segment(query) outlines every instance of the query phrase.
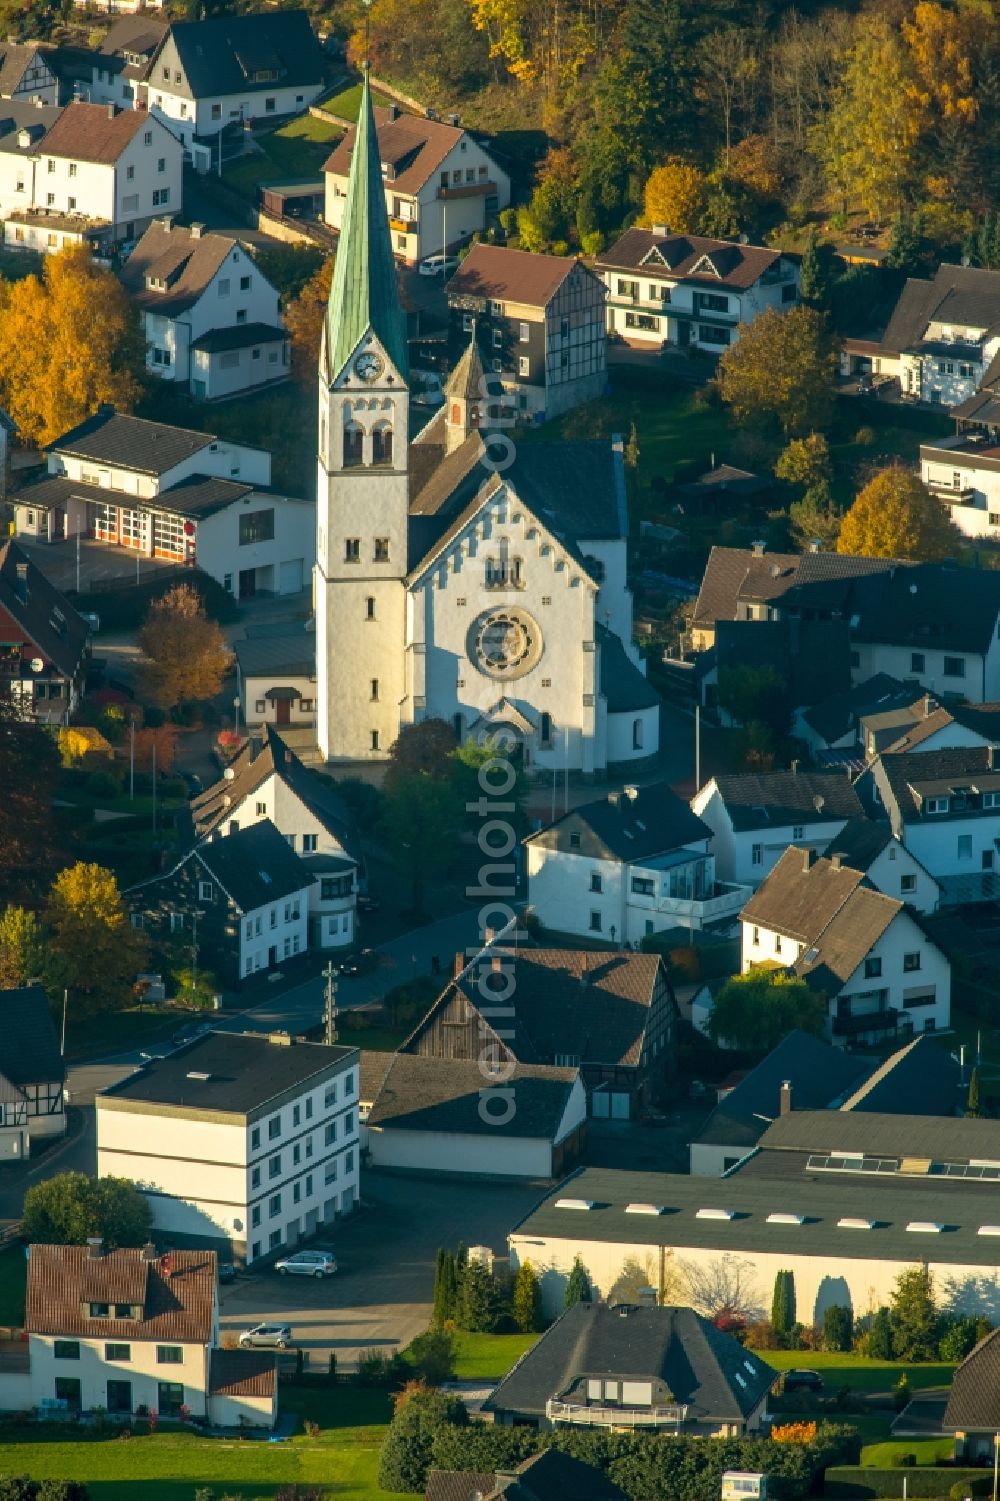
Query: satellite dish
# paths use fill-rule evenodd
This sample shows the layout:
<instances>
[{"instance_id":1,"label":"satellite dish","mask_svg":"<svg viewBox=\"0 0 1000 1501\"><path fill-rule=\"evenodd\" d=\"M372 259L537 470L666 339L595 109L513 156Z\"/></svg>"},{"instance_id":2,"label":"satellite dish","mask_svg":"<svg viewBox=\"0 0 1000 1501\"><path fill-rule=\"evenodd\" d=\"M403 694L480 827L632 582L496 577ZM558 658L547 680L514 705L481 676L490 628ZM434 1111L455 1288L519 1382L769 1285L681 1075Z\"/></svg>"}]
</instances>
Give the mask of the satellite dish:
<instances>
[{"instance_id":1,"label":"satellite dish","mask_svg":"<svg viewBox=\"0 0 1000 1501\"><path fill-rule=\"evenodd\" d=\"M36 657L30 660L30 667L32 671L37 674L42 672L44 668L44 662L40 657Z\"/></svg>"}]
</instances>

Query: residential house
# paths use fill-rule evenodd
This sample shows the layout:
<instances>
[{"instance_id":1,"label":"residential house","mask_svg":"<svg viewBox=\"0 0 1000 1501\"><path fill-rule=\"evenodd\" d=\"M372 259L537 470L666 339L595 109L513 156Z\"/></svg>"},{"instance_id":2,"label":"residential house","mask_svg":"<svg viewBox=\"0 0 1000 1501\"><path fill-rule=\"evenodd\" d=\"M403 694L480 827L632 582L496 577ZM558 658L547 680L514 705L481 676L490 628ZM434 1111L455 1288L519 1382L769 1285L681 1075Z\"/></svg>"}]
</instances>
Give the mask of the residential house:
<instances>
[{"instance_id":1,"label":"residential house","mask_svg":"<svg viewBox=\"0 0 1000 1501\"><path fill-rule=\"evenodd\" d=\"M264 450L222 440L217 436L116 413L110 406L102 406L96 414L56 440L48 450L46 472L13 493L16 532L53 542L79 534L122 550L122 568L127 570L130 554L201 568L237 598L302 592L315 545L315 506L310 502L276 494L271 488L271 455Z\"/></svg>"},{"instance_id":2,"label":"residential house","mask_svg":"<svg viewBox=\"0 0 1000 1501\"><path fill-rule=\"evenodd\" d=\"M198 946L222 984L233 988L262 970L277 970L282 963L308 949L308 899L314 876L267 818L250 826L193 847L169 870L126 889L123 893L133 926L163 936L190 931L192 944Z\"/></svg>"},{"instance_id":3,"label":"residential house","mask_svg":"<svg viewBox=\"0 0 1000 1501\"><path fill-rule=\"evenodd\" d=\"M880 1062L837 1107L843 1111L898 1115L954 1117L957 1106L964 1106L968 1090L962 1077L964 1072L955 1056L925 1032L919 1034Z\"/></svg>"},{"instance_id":4,"label":"residential house","mask_svg":"<svg viewBox=\"0 0 1000 1501\"><path fill-rule=\"evenodd\" d=\"M419 1054L363 1051L361 1055L361 1146L371 1167L496 1178L557 1179L577 1164L583 1147L587 1113L586 1094L577 1068L500 1063L493 1073L479 1061L448 1059Z\"/></svg>"},{"instance_id":5,"label":"residential house","mask_svg":"<svg viewBox=\"0 0 1000 1501\"><path fill-rule=\"evenodd\" d=\"M898 378L903 397L958 409L982 388L991 386L999 371L995 361L1000 349L1000 274L994 270L942 264L932 280L909 278L905 283L873 359L878 361L879 372Z\"/></svg>"},{"instance_id":6,"label":"residential house","mask_svg":"<svg viewBox=\"0 0 1000 1501\"><path fill-rule=\"evenodd\" d=\"M308 875L309 948L350 947L357 939L356 893L367 884L366 872L356 824L329 780L306 768L269 723L261 736L253 735L219 780L192 801L191 811L198 837L214 842L269 819L279 830L287 847L298 852L300 863Z\"/></svg>"},{"instance_id":7,"label":"residential house","mask_svg":"<svg viewBox=\"0 0 1000 1501\"><path fill-rule=\"evenodd\" d=\"M35 719L54 724L68 724L83 692L89 655L89 626L77 611L49 581L14 540L0 545L0 680L0 690Z\"/></svg>"},{"instance_id":8,"label":"residential house","mask_svg":"<svg viewBox=\"0 0 1000 1501\"><path fill-rule=\"evenodd\" d=\"M901 1033L942 1030L950 1026L951 982L949 961L903 902L872 888L862 872L843 864L838 855L815 860L812 851L790 847L742 911L742 972L746 973L761 965L780 966L801 980L825 1003L827 1038L840 1046L881 1043Z\"/></svg>"},{"instance_id":9,"label":"residential house","mask_svg":"<svg viewBox=\"0 0 1000 1501\"><path fill-rule=\"evenodd\" d=\"M736 341L739 325L749 324L766 309L786 310L799 302L799 258L766 248L671 232L665 225L632 228L597 258L596 267L608 290L607 329L609 336L622 338L640 348L693 347L717 353Z\"/></svg>"},{"instance_id":10,"label":"residential house","mask_svg":"<svg viewBox=\"0 0 1000 1501\"><path fill-rule=\"evenodd\" d=\"M762 1358L689 1307L579 1302L564 1311L491 1393L482 1407L497 1423L635 1430L656 1433L732 1437L766 1432L767 1398L778 1374Z\"/></svg>"},{"instance_id":11,"label":"residential house","mask_svg":"<svg viewBox=\"0 0 1000 1501\"><path fill-rule=\"evenodd\" d=\"M1000 769L993 745L924 752L884 754L860 777L857 790L887 817L893 834L939 883L942 905L995 900L1000 893L1000 870L997 852L1000 847Z\"/></svg>"},{"instance_id":12,"label":"residential house","mask_svg":"<svg viewBox=\"0 0 1000 1501\"><path fill-rule=\"evenodd\" d=\"M45 51L32 42L21 43L7 41L0 44L0 99L32 104L51 106L58 102L58 82L55 74L49 66Z\"/></svg>"},{"instance_id":13,"label":"residential house","mask_svg":"<svg viewBox=\"0 0 1000 1501\"><path fill-rule=\"evenodd\" d=\"M850 764L859 770L868 753L868 740L863 725L867 717L907 711L910 704L923 696L918 684L906 685L884 673L877 673L872 678L836 691L825 692L823 698L795 711L793 731L797 739L803 742L819 765ZM718 621L716 631L718 640L735 627L730 622ZM759 628L746 623L745 630Z\"/></svg>"},{"instance_id":14,"label":"residential house","mask_svg":"<svg viewBox=\"0 0 1000 1501\"><path fill-rule=\"evenodd\" d=\"M120 104L124 108L134 107L142 92L140 87L155 54L169 31L169 23L137 5L134 14L120 14L94 52L77 49L78 57L71 60L85 74L77 88L86 89L93 102ZM114 10L124 12L127 8L115 1Z\"/></svg>"},{"instance_id":15,"label":"residential house","mask_svg":"<svg viewBox=\"0 0 1000 1501\"><path fill-rule=\"evenodd\" d=\"M733 684L746 683L746 672L763 674L759 681L770 681L776 690L779 686L788 710L803 712L806 705L814 704L822 695L850 689L850 643L847 622L840 620L806 620L788 618L765 622L717 621L714 649L715 661L700 678L702 703L717 709L720 722L727 727L737 723L731 710Z\"/></svg>"},{"instance_id":16,"label":"residential house","mask_svg":"<svg viewBox=\"0 0 1000 1501\"><path fill-rule=\"evenodd\" d=\"M771 1123L754 1150L722 1178L592 1167L582 1168L553 1190L511 1230L508 1240L512 1269L530 1260L540 1279L546 1314L557 1317L575 1257L580 1256L596 1297L607 1297L627 1262L638 1261L662 1301L674 1298L696 1278L711 1278L722 1256L743 1262L747 1295L764 1308L779 1270L793 1271L797 1319L807 1325L821 1324L827 1306L849 1306L857 1317L890 1298L897 1276L918 1262L926 1266L938 1288L947 1288L956 1313L991 1316L1000 1288L995 1242L997 1233L998 1127L995 1121L823 1109L790 1112Z\"/></svg>"},{"instance_id":17,"label":"residential house","mask_svg":"<svg viewBox=\"0 0 1000 1501\"><path fill-rule=\"evenodd\" d=\"M117 15L123 13L140 14L148 10L158 10L162 8L163 0L73 0L74 5L78 8L91 8Z\"/></svg>"},{"instance_id":18,"label":"residential house","mask_svg":"<svg viewBox=\"0 0 1000 1501\"><path fill-rule=\"evenodd\" d=\"M692 799L691 808L711 832L717 877L727 882L756 887L760 884L791 844L819 850L852 818L863 814L863 807L845 772L802 772L796 761L790 771L720 775L707 782Z\"/></svg>"},{"instance_id":19,"label":"residential house","mask_svg":"<svg viewBox=\"0 0 1000 1501\"><path fill-rule=\"evenodd\" d=\"M531 1456L509 1470L485 1472L429 1470L424 1501L561 1501L570 1494L577 1501L625 1501L625 1493L600 1469L559 1450L549 1448Z\"/></svg>"},{"instance_id":20,"label":"residential house","mask_svg":"<svg viewBox=\"0 0 1000 1501\"><path fill-rule=\"evenodd\" d=\"M716 621L739 619L768 620L787 618L847 620L850 631L851 678L857 683L883 673L900 680L914 680L936 696L984 703L1000 700L1000 579L993 570L964 570L959 577L954 563L913 564L832 554L768 555L762 543L749 550L712 548L691 623L695 650L703 650L714 644Z\"/></svg>"},{"instance_id":21,"label":"residential house","mask_svg":"<svg viewBox=\"0 0 1000 1501\"><path fill-rule=\"evenodd\" d=\"M911 702L900 701L896 706L877 706L861 716L860 722L866 762L871 762L882 752L910 752L990 745L1000 741L1000 704L971 704L950 699L946 707L928 693L916 694L912 686L907 695Z\"/></svg>"},{"instance_id":22,"label":"residential house","mask_svg":"<svg viewBox=\"0 0 1000 1501\"><path fill-rule=\"evenodd\" d=\"M387 108L374 110L378 153L381 162L392 247L395 256L410 266L486 231L489 220L510 204L510 178L483 145L459 125L457 115L444 122L436 118L402 113L392 102ZM325 191L324 219L335 231L341 228L347 196L347 184L356 136L356 126L342 138L324 165Z\"/></svg>"},{"instance_id":23,"label":"residential house","mask_svg":"<svg viewBox=\"0 0 1000 1501\"><path fill-rule=\"evenodd\" d=\"M243 720L247 726L315 725L316 677L314 633L301 628L294 628L275 635L252 636L232 644L236 660L237 688Z\"/></svg>"},{"instance_id":24,"label":"residential house","mask_svg":"<svg viewBox=\"0 0 1000 1501\"><path fill-rule=\"evenodd\" d=\"M601 936L633 945L648 935L676 928L703 929L733 921L749 895L751 887L717 882L710 829L665 782L642 788L630 787L577 807L526 838L528 901L545 928L582 937Z\"/></svg>"},{"instance_id":25,"label":"residential house","mask_svg":"<svg viewBox=\"0 0 1000 1501\"><path fill-rule=\"evenodd\" d=\"M955 1463L988 1464L995 1460L997 1443L996 1435L1000 1428L1000 1329L994 1329L980 1340L973 1349L960 1363L954 1373L941 1425L943 1431L955 1433Z\"/></svg>"},{"instance_id":26,"label":"residential house","mask_svg":"<svg viewBox=\"0 0 1000 1501\"><path fill-rule=\"evenodd\" d=\"M897 898L922 916L936 912L941 900L940 883L895 835L887 822L864 817L849 819L821 853L828 860L840 859L841 864L863 875L870 884L887 896Z\"/></svg>"},{"instance_id":27,"label":"residential house","mask_svg":"<svg viewBox=\"0 0 1000 1501\"><path fill-rule=\"evenodd\" d=\"M0 992L0 1161L23 1161L30 1156L34 1145L66 1132L65 1068L47 995L37 983Z\"/></svg>"},{"instance_id":28,"label":"residential house","mask_svg":"<svg viewBox=\"0 0 1000 1501\"><path fill-rule=\"evenodd\" d=\"M61 109L11 105L0 110L0 217L5 220L5 242L19 248L44 251L64 248L67 233L71 243L78 243L85 230L94 232L94 242L104 249L119 242L133 240L164 210L180 211L182 199L182 148L176 136L159 121L140 111L74 100Z\"/></svg>"},{"instance_id":29,"label":"residential house","mask_svg":"<svg viewBox=\"0 0 1000 1501\"><path fill-rule=\"evenodd\" d=\"M712 1177L721 1177L752 1151L772 1120L792 1108L837 1108L848 1092L869 1074L869 1065L857 1057L813 1035L797 1029L790 1033L731 1089L718 1089L718 1104L689 1145L690 1173Z\"/></svg>"},{"instance_id":30,"label":"residential house","mask_svg":"<svg viewBox=\"0 0 1000 1501\"><path fill-rule=\"evenodd\" d=\"M476 335L488 373L498 376L513 411L533 421L559 415L575 406L603 395L606 385L605 289L598 277L574 257L547 256L481 243L474 245L447 285L450 320L450 354L454 363Z\"/></svg>"},{"instance_id":31,"label":"residential house","mask_svg":"<svg viewBox=\"0 0 1000 1501\"><path fill-rule=\"evenodd\" d=\"M199 399L216 399L284 379L289 375L289 346L280 316L278 295L241 241L205 231L200 224L181 229L168 218L151 224L121 269L120 278L142 317L147 348L146 367L153 375L178 384Z\"/></svg>"},{"instance_id":32,"label":"residential house","mask_svg":"<svg viewBox=\"0 0 1000 1501\"><path fill-rule=\"evenodd\" d=\"M303 113L324 89L323 53L305 10L280 10L173 23L147 66L136 98L152 117L164 120L189 152L194 138L212 138L230 124L241 125Z\"/></svg>"},{"instance_id":33,"label":"residential house","mask_svg":"<svg viewBox=\"0 0 1000 1501\"><path fill-rule=\"evenodd\" d=\"M486 1052L509 1062L579 1069L588 1094L589 1113L595 1117L638 1118L662 1096L670 1063L677 1011L670 983L661 959L654 954L523 948L514 953L489 945L469 963L456 956L457 973L398 1051L439 1058L478 1061ZM499 1020L493 996L503 1008L503 1020Z\"/></svg>"},{"instance_id":34,"label":"residential house","mask_svg":"<svg viewBox=\"0 0 1000 1501\"><path fill-rule=\"evenodd\" d=\"M219 1242L241 1261L253 1262L351 1214L358 1200L358 1050L297 1041L284 1034L212 1032L99 1092L96 1099L98 1175L124 1177L135 1183L149 1200L156 1232L174 1244Z\"/></svg>"}]
</instances>

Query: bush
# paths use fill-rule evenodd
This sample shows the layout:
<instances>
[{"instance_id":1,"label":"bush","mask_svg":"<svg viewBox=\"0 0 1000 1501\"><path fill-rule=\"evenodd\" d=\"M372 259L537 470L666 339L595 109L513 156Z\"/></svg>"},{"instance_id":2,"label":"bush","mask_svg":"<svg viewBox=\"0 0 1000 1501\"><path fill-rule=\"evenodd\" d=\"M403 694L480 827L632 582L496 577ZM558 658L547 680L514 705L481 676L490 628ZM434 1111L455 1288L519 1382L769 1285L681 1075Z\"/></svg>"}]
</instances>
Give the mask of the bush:
<instances>
[{"instance_id":1,"label":"bush","mask_svg":"<svg viewBox=\"0 0 1000 1501\"><path fill-rule=\"evenodd\" d=\"M856 445L864 447L870 447L876 442L876 434L874 428L869 425L863 425L855 434L854 441Z\"/></svg>"},{"instance_id":2,"label":"bush","mask_svg":"<svg viewBox=\"0 0 1000 1501\"><path fill-rule=\"evenodd\" d=\"M368 1349L360 1352L357 1359L353 1382L357 1386L387 1390L400 1385L405 1376L405 1367L397 1351L391 1354L379 1349Z\"/></svg>"},{"instance_id":3,"label":"bush","mask_svg":"<svg viewBox=\"0 0 1000 1501\"><path fill-rule=\"evenodd\" d=\"M868 1501L872 1498L900 1498L903 1492L903 1477L893 1469L855 1466L835 1466L827 1469L824 1482L824 1494L828 1501ZM956 1470L939 1467L919 1466L906 1471L907 1496L915 1501L947 1496L962 1485L961 1496L976 1494L974 1482L985 1478L982 1471L967 1470L958 1473L964 1477L952 1487ZM989 1490L992 1494L992 1476L989 1476Z\"/></svg>"},{"instance_id":4,"label":"bush","mask_svg":"<svg viewBox=\"0 0 1000 1501\"><path fill-rule=\"evenodd\" d=\"M852 1311L849 1306L833 1305L824 1310L823 1321L823 1349L832 1352L848 1352L852 1349L853 1339L853 1320Z\"/></svg>"},{"instance_id":5,"label":"bush","mask_svg":"<svg viewBox=\"0 0 1000 1501\"><path fill-rule=\"evenodd\" d=\"M412 1341L406 1352L406 1359L418 1377L431 1386L439 1386L455 1376L455 1342L453 1334L443 1328L431 1328Z\"/></svg>"},{"instance_id":6,"label":"bush","mask_svg":"<svg viewBox=\"0 0 1000 1501\"><path fill-rule=\"evenodd\" d=\"M388 1435L381 1450L377 1483L382 1489L397 1492L423 1492L432 1460L434 1440L438 1432L445 1427L462 1428L468 1421L467 1410L459 1397L424 1387L419 1383L410 1383L398 1397Z\"/></svg>"},{"instance_id":7,"label":"bush","mask_svg":"<svg viewBox=\"0 0 1000 1501\"><path fill-rule=\"evenodd\" d=\"M115 798L119 795L121 788L117 778L109 771L99 770L89 774L86 781L86 790L89 795L95 798Z\"/></svg>"},{"instance_id":8,"label":"bush","mask_svg":"<svg viewBox=\"0 0 1000 1501\"><path fill-rule=\"evenodd\" d=\"M992 1495L992 1476L981 1472L965 1480L959 1481L950 1487L948 1494L952 1501L964 1501L968 1497L983 1497Z\"/></svg>"}]
</instances>

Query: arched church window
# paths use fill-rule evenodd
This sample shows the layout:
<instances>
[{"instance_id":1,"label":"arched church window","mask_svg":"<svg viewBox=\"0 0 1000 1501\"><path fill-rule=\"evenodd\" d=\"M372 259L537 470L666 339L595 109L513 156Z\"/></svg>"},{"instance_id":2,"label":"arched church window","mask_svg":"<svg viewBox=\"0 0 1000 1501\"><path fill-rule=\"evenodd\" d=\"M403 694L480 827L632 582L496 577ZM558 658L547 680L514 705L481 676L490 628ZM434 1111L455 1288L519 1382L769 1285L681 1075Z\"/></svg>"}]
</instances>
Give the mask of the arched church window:
<instances>
[{"instance_id":1,"label":"arched church window","mask_svg":"<svg viewBox=\"0 0 1000 1501\"><path fill-rule=\"evenodd\" d=\"M392 461L392 428L386 424L378 424L373 430L372 436L373 448L372 462L376 465L390 465Z\"/></svg>"},{"instance_id":2,"label":"arched church window","mask_svg":"<svg viewBox=\"0 0 1000 1501\"><path fill-rule=\"evenodd\" d=\"M508 539L501 539L497 554L485 558L485 587L495 589L523 587L523 576L522 559L510 555Z\"/></svg>"},{"instance_id":3,"label":"arched church window","mask_svg":"<svg viewBox=\"0 0 1000 1501\"><path fill-rule=\"evenodd\" d=\"M344 467L355 467L361 465L363 461L363 431L359 426L352 424L344 429Z\"/></svg>"}]
</instances>

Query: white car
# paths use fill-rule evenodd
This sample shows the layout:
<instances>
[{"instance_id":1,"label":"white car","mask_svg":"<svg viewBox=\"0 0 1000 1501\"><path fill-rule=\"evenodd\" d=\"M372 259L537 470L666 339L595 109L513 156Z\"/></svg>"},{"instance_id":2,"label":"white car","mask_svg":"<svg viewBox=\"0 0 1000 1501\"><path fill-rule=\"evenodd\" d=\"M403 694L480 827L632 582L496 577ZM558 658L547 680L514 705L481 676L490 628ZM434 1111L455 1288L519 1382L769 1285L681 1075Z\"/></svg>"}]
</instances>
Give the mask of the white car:
<instances>
[{"instance_id":1,"label":"white car","mask_svg":"<svg viewBox=\"0 0 1000 1501\"><path fill-rule=\"evenodd\" d=\"M241 1348L274 1348L285 1349L292 1340L291 1326L261 1323L241 1333L237 1341Z\"/></svg>"},{"instance_id":2,"label":"white car","mask_svg":"<svg viewBox=\"0 0 1000 1501\"><path fill-rule=\"evenodd\" d=\"M432 277L442 275L450 275L457 267L459 263L457 257L447 255L443 253L438 253L425 258L419 265L419 275Z\"/></svg>"},{"instance_id":3,"label":"white car","mask_svg":"<svg viewBox=\"0 0 1000 1501\"><path fill-rule=\"evenodd\" d=\"M322 1278L335 1274L337 1270L337 1261L331 1253L322 1251L302 1251L277 1261L274 1268L281 1275L301 1275Z\"/></svg>"}]
</instances>

